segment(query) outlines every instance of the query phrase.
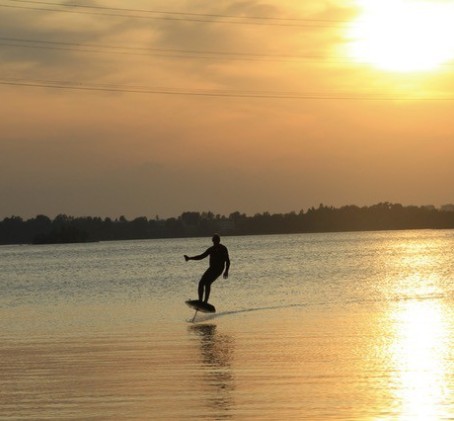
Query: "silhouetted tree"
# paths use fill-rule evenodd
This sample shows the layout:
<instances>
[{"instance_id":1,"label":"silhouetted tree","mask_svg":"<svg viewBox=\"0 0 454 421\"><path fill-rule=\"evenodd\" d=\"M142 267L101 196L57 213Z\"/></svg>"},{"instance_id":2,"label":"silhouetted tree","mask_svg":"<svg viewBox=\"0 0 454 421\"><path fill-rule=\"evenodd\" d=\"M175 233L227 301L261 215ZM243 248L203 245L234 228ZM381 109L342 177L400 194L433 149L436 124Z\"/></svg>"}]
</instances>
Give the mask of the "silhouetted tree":
<instances>
[{"instance_id":1,"label":"silhouetted tree","mask_svg":"<svg viewBox=\"0 0 454 421\"><path fill-rule=\"evenodd\" d=\"M93 217L74 217L61 214L52 220L46 216L39 215L26 221L16 215L0 220L0 244L81 242L90 241L201 236L206 236L218 232L222 235L239 235L346 231L436 228L454 229L454 211L447 207L440 211L432 207L404 206L387 202L382 202L368 207L361 207L350 205L337 208L320 204L317 208L311 207L305 213L302 209L298 214L294 212L283 214L258 213L252 216L248 216L237 211L232 213L227 217L209 212L184 212L180 217L166 219L139 217L129 221L123 216L116 219Z\"/></svg>"}]
</instances>

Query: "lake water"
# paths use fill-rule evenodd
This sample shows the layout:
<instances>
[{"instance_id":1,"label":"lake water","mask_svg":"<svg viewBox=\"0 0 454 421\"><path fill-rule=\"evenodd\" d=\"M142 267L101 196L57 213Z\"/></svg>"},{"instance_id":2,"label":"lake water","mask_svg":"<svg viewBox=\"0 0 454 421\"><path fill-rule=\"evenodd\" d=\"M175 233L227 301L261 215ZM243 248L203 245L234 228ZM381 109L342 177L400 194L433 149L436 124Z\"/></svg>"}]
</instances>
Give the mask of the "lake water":
<instances>
[{"instance_id":1,"label":"lake water","mask_svg":"<svg viewBox=\"0 0 454 421\"><path fill-rule=\"evenodd\" d=\"M184 261L183 254L197 255L211 245L208 238L137 241L66 245L0 247L0 420L397 420L454 420L454 231L406 231L234 237L222 238L229 250L232 262L230 278L214 282L210 301L218 308L215 315L198 314L195 323L189 323L194 314L183 302L196 296L197 283L208 261Z\"/></svg>"}]
</instances>

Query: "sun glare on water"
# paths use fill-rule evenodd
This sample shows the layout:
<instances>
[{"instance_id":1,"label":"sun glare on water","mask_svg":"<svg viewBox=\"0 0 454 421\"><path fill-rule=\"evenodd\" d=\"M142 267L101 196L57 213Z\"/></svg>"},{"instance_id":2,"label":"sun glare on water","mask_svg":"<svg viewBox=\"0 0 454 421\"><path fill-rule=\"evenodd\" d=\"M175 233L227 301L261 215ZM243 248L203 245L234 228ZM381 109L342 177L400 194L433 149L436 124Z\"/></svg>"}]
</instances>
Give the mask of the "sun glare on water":
<instances>
[{"instance_id":1,"label":"sun glare on water","mask_svg":"<svg viewBox=\"0 0 454 421\"><path fill-rule=\"evenodd\" d=\"M435 421L448 416L446 405L449 400L449 394L447 386L447 378L449 374L449 365L447 361L447 356L449 349L449 337L446 324L446 311L441 303L436 300L427 300L425 301L410 301L403 303L401 307L394 315L397 327L395 341L390 350L395 364L394 378L396 388L394 388L396 403L400 408L402 419L428 421Z\"/></svg>"},{"instance_id":2,"label":"sun glare on water","mask_svg":"<svg viewBox=\"0 0 454 421\"><path fill-rule=\"evenodd\" d=\"M351 41L349 45L349 55L357 62L367 63L384 70L398 72L407 72L428 71L434 69L447 62L454 59L454 2L421 0L358 0L363 11L350 29L348 36Z\"/></svg>"}]
</instances>

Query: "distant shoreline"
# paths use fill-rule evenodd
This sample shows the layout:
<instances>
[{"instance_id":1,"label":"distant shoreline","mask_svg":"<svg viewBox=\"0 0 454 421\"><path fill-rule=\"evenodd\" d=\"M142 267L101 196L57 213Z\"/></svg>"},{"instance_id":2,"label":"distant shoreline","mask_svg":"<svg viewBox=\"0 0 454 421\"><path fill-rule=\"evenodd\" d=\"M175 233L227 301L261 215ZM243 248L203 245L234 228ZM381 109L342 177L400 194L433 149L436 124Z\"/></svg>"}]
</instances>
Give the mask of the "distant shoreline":
<instances>
[{"instance_id":1,"label":"distant shoreline","mask_svg":"<svg viewBox=\"0 0 454 421\"><path fill-rule=\"evenodd\" d=\"M209 236L216 232L222 235L253 235L373 231L419 229L454 229L454 205L447 205L440 209L430 206L406 206L385 202L374 205L362 207L351 205L338 208L321 205L317 208L310 208L306 211L292 212L282 214L258 213L251 217L236 211L228 216L216 215L211 212L184 212L179 217L166 219L139 217L129 221L123 216L117 219L94 217L73 217L65 215L59 215L52 220L43 214L27 220L14 216L4 219L0 223L0 244L41 244L82 243L102 241L171 238L181 238Z\"/></svg>"}]
</instances>

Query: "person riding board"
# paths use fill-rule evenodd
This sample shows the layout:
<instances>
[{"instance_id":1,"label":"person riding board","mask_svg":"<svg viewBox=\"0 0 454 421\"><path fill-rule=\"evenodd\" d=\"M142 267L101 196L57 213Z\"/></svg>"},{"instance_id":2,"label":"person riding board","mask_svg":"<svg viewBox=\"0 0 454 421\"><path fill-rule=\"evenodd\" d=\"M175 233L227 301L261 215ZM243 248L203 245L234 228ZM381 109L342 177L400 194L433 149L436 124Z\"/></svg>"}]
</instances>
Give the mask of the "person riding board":
<instances>
[{"instance_id":1,"label":"person riding board","mask_svg":"<svg viewBox=\"0 0 454 421\"><path fill-rule=\"evenodd\" d=\"M227 247L220 243L220 237L218 234L214 234L212 238L213 246L209 247L203 254L190 257L184 254L185 261L192 260L201 260L209 256L209 267L202 276L198 285L198 297L200 302L208 303L211 289L211 284L223 273L224 280L228 278L230 263L229 255Z\"/></svg>"}]
</instances>

